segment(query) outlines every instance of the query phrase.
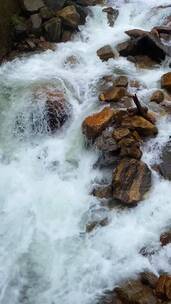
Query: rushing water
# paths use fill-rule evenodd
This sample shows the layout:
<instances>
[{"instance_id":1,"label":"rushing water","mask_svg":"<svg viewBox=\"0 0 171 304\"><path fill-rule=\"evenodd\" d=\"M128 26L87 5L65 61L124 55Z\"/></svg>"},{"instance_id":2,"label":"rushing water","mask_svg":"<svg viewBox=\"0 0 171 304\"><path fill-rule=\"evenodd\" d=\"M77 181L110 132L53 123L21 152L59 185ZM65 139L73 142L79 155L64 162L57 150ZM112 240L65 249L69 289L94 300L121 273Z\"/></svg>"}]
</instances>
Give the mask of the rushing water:
<instances>
[{"instance_id":1,"label":"rushing water","mask_svg":"<svg viewBox=\"0 0 171 304\"><path fill-rule=\"evenodd\" d=\"M97 229L89 235L85 234L85 223L91 209L98 209L98 201L89 195L92 183L103 176L99 169L92 169L97 157L94 152L86 151L81 133L81 123L86 115L99 108L96 89L98 81L102 76L110 74L127 74L130 79L138 79L147 86L138 94L144 102L148 102L148 97L159 85L160 76L169 69L165 63L150 70L137 70L134 65L123 58L101 62L96 55L96 49L108 43L113 46L126 39L125 30L135 28L151 29L154 25L160 25L167 16L171 14L171 9L153 10L154 5L167 4L171 1L157 0L134 0L130 1L109 1L111 6L115 4L120 8L120 14L113 29L108 26L106 18L100 6L92 7L92 15L73 42L58 45L55 52L49 51L26 58L15 60L0 67L0 304L91 304L96 302L96 297L102 294L104 290L112 288L122 279L133 275L145 269L150 269L157 273L159 270L171 271L171 246L168 245L150 259L139 254L140 249L145 246L153 248L159 248L159 235L170 225L171 213L171 184L153 172L153 187L145 200L134 209L104 210L110 220L110 225ZM61 131L53 135L31 130L29 121L30 113L41 119L42 115L42 105L32 103L34 87L50 84L64 90L67 98L73 107L72 119ZM157 161L162 147L171 134L169 117L164 116L158 119L159 135L144 146L144 159L150 166ZM76 56L78 61L74 66L67 63L66 58L72 55ZM17 128L16 121L18 116L22 118L24 128L22 132Z\"/></svg>"}]
</instances>

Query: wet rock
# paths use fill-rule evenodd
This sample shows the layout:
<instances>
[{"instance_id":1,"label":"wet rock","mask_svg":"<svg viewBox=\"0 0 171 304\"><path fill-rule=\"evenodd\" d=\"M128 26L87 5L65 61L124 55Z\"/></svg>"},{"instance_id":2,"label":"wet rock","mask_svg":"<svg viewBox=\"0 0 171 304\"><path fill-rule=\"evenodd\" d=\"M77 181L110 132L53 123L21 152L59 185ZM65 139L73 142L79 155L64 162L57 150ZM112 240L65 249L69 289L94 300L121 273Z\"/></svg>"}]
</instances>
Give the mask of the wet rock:
<instances>
[{"instance_id":1,"label":"wet rock","mask_svg":"<svg viewBox=\"0 0 171 304\"><path fill-rule=\"evenodd\" d=\"M160 237L160 242L162 246L165 246L171 243L171 229L170 231L163 233Z\"/></svg>"},{"instance_id":2,"label":"wet rock","mask_svg":"<svg viewBox=\"0 0 171 304\"><path fill-rule=\"evenodd\" d=\"M112 186L110 185L100 185L96 187L95 187L92 192L93 195L101 199L108 199L112 197Z\"/></svg>"},{"instance_id":3,"label":"wet rock","mask_svg":"<svg viewBox=\"0 0 171 304\"><path fill-rule=\"evenodd\" d=\"M98 136L94 143L94 147L99 150L105 152L112 152L117 151L119 147L118 146L113 136L113 128L112 130L106 129L106 131L105 129L99 137Z\"/></svg>"},{"instance_id":4,"label":"wet rock","mask_svg":"<svg viewBox=\"0 0 171 304\"><path fill-rule=\"evenodd\" d=\"M63 126L64 124L69 118L71 114L71 108L70 104L66 101L63 91L59 91L53 88L50 88L45 86L45 87L37 89L36 90L34 95L35 99L42 100L44 100L45 104L44 110L45 114L45 119L47 123L47 127L49 131L53 132L57 130Z\"/></svg>"},{"instance_id":5,"label":"wet rock","mask_svg":"<svg viewBox=\"0 0 171 304\"><path fill-rule=\"evenodd\" d=\"M160 90L156 90L152 95L150 99L151 102L155 102L159 104L160 103L164 101L164 97L165 97L163 92Z\"/></svg>"},{"instance_id":6,"label":"wet rock","mask_svg":"<svg viewBox=\"0 0 171 304\"><path fill-rule=\"evenodd\" d=\"M45 6L41 8L39 12L40 15L43 20L46 21L54 17L54 14L52 10Z\"/></svg>"},{"instance_id":7,"label":"wet rock","mask_svg":"<svg viewBox=\"0 0 171 304\"><path fill-rule=\"evenodd\" d=\"M138 38L139 38L143 36L149 32L139 29L133 29L131 30L125 31L125 33L131 38L135 38L133 39Z\"/></svg>"},{"instance_id":8,"label":"wet rock","mask_svg":"<svg viewBox=\"0 0 171 304\"><path fill-rule=\"evenodd\" d=\"M150 189L151 185L151 172L147 165L143 162L135 159L124 159L120 161L113 174L113 197L118 200L122 203L125 204L132 205L138 202L143 199L144 194Z\"/></svg>"},{"instance_id":9,"label":"wet rock","mask_svg":"<svg viewBox=\"0 0 171 304\"><path fill-rule=\"evenodd\" d=\"M131 134L130 130L128 128L124 128L120 127L118 128L116 128L113 132L113 136L116 141L120 141L121 140L125 137L126 137Z\"/></svg>"},{"instance_id":10,"label":"wet rock","mask_svg":"<svg viewBox=\"0 0 171 304\"><path fill-rule=\"evenodd\" d=\"M39 14L33 14L33 16L32 14L30 18L31 26L31 32L34 34L39 36L41 33L42 27L41 29L42 21L42 20Z\"/></svg>"},{"instance_id":11,"label":"wet rock","mask_svg":"<svg viewBox=\"0 0 171 304\"><path fill-rule=\"evenodd\" d=\"M69 5L71 6L67 6L62 9L63 10L57 11L57 16L61 18L63 22L63 24L73 29L77 29L79 24L81 23L80 18L80 16L77 11L74 5Z\"/></svg>"},{"instance_id":12,"label":"wet rock","mask_svg":"<svg viewBox=\"0 0 171 304\"><path fill-rule=\"evenodd\" d=\"M97 56L103 61L107 61L112 58L115 58L115 54L114 54L113 50L110 45L105 45L104 47L100 48L97 52Z\"/></svg>"},{"instance_id":13,"label":"wet rock","mask_svg":"<svg viewBox=\"0 0 171 304\"><path fill-rule=\"evenodd\" d=\"M134 304L157 304L157 300L153 294L153 291L148 287L144 285L138 280L130 280L126 282L120 287L115 288L115 291L123 303Z\"/></svg>"},{"instance_id":14,"label":"wet rock","mask_svg":"<svg viewBox=\"0 0 171 304\"><path fill-rule=\"evenodd\" d=\"M140 143L136 141L132 136L132 138L127 137L129 138L124 138L119 141L118 144L121 150L120 152L120 156L123 157L129 157L137 159L141 159L142 155L142 152L140 148Z\"/></svg>"},{"instance_id":15,"label":"wet rock","mask_svg":"<svg viewBox=\"0 0 171 304\"><path fill-rule=\"evenodd\" d=\"M171 72L167 72L169 73L164 74L161 79L161 86L162 88L167 90L170 91L171 91Z\"/></svg>"},{"instance_id":16,"label":"wet rock","mask_svg":"<svg viewBox=\"0 0 171 304\"><path fill-rule=\"evenodd\" d=\"M130 30L132 31L128 31L129 37L131 34L131 38L130 40L120 44L116 47L121 56L126 56L124 57L131 56L142 55L146 55L148 56L155 61L160 62L165 59L166 55L170 56L171 54L170 48L162 43L160 39L155 33L149 32L144 32L144 33L140 30L134 30L136 31Z\"/></svg>"},{"instance_id":17,"label":"wet rock","mask_svg":"<svg viewBox=\"0 0 171 304\"><path fill-rule=\"evenodd\" d=\"M119 14L119 10L115 9L111 7L106 7L108 8L104 8L103 11L103 12L107 13L108 22L111 27L113 27L117 18L118 18Z\"/></svg>"},{"instance_id":18,"label":"wet rock","mask_svg":"<svg viewBox=\"0 0 171 304\"><path fill-rule=\"evenodd\" d=\"M115 113L113 109L109 107L105 107L104 109L99 112L89 116L86 118L85 119L82 125L82 129L83 133L86 137L89 140L93 140L99 136L102 132L105 129L111 124L114 119L115 115Z\"/></svg>"},{"instance_id":19,"label":"wet rock","mask_svg":"<svg viewBox=\"0 0 171 304\"><path fill-rule=\"evenodd\" d=\"M135 62L138 67L144 69L148 69L153 67L156 66L156 61L152 60L149 56L143 55L139 55L134 57L135 58Z\"/></svg>"},{"instance_id":20,"label":"wet rock","mask_svg":"<svg viewBox=\"0 0 171 304\"><path fill-rule=\"evenodd\" d=\"M57 17L55 17L44 23L44 31L45 37L48 41L53 42L59 42L61 38L62 28L62 26L61 19Z\"/></svg>"},{"instance_id":21,"label":"wet rock","mask_svg":"<svg viewBox=\"0 0 171 304\"><path fill-rule=\"evenodd\" d=\"M140 135L145 136L152 136L156 135L158 131L156 126L147 120L143 117L141 116L135 115L133 116L129 116L125 117L121 123L121 126L127 128L131 130L136 130Z\"/></svg>"},{"instance_id":22,"label":"wet rock","mask_svg":"<svg viewBox=\"0 0 171 304\"><path fill-rule=\"evenodd\" d=\"M105 168L109 169L110 167L113 171L113 167L114 169L118 163L118 153L110 152L102 152L94 166L96 169L97 167L101 169Z\"/></svg>"},{"instance_id":23,"label":"wet rock","mask_svg":"<svg viewBox=\"0 0 171 304\"><path fill-rule=\"evenodd\" d=\"M128 77L126 76L121 76L123 75L119 76L115 79L114 84L116 87L122 87L126 88L128 85Z\"/></svg>"},{"instance_id":24,"label":"wet rock","mask_svg":"<svg viewBox=\"0 0 171 304\"><path fill-rule=\"evenodd\" d=\"M161 173L164 177L165 178L169 180L171 180L171 142L169 141L163 149L161 157L161 161L162 161L160 165L160 171Z\"/></svg>"},{"instance_id":25,"label":"wet rock","mask_svg":"<svg viewBox=\"0 0 171 304\"><path fill-rule=\"evenodd\" d=\"M116 102L122 100L120 99L126 95L126 89L123 87L119 87L113 86L111 87L102 93L100 94L99 98L101 101L112 102Z\"/></svg>"},{"instance_id":26,"label":"wet rock","mask_svg":"<svg viewBox=\"0 0 171 304\"><path fill-rule=\"evenodd\" d=\"M22 4L22 5L24 9L27 13L32 14L38 12L44 5L43 1L41 0L21 0Z\"/></svg>"},{"instance_id":27,"label":"wet rock","mask_svg":"<svg viewBox=\"0 0 171 304\"><path fill-rule=\"evenodd\" d=\"M61 41L64 42L70 41L72 37L73 33L72 31L67 30L63 30L62 35Z\"/></svg>"},{"instance_id":28,"label":"wet rock","mask_svg":"<svg viewBox=\"0 0 171 304\"><path fill-rule=\"evenodd\" d=\"M87 224L86 227L86 232L88 233L92 232L95 228L100 227L98 226L102 227L106 226L108 223L108 218L104 218L104 219L97 221L92 222Z\"/></svg>"},{"instance_id":29,"label":"wet rock","mask_svg":"<svg viewBox=\"0 0 171 304\"><path fill-rule=\"evenodd\" d=\"M150 272L144 272L140 274L140 278L142 283L149 286L150 287L154 289L155 289L158 281L158 278L154 273Z\"/></svg>"},{"instance_id":30,"label":"wet rock","mask_svg":"<svg viewBox=\"0 0 171 304\"><path fill-rule=\"evenodd\" d=\"M156 292L157 296L165 300L171 300L171 276L165 275L161 275L158 280L156 288Z\"/></svg>"}]
</instances>

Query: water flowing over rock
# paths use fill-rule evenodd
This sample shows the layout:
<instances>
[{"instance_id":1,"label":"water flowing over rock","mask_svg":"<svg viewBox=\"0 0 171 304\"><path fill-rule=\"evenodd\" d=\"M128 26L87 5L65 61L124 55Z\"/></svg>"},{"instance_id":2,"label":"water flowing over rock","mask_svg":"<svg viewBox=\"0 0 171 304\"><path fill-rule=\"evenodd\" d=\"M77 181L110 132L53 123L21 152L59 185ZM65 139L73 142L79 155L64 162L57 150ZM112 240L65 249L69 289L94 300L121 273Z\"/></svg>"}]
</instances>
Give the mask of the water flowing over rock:
<instances>
[{"instance_id":1,"label":"water flowing over rock","mask_svg":"<svg viewBox=\"0 0 171 304\"><path fill-rule=\"evenodd\" d=\"M122 159L116 168L113 174L113 197L118 200L122 202L120 203L131 205L136 203L140 201L143 197L146 192L150 189L151 185L151 172L147 165L141 161L140 161L133 159Z\"/></svg>"}]
</instances>

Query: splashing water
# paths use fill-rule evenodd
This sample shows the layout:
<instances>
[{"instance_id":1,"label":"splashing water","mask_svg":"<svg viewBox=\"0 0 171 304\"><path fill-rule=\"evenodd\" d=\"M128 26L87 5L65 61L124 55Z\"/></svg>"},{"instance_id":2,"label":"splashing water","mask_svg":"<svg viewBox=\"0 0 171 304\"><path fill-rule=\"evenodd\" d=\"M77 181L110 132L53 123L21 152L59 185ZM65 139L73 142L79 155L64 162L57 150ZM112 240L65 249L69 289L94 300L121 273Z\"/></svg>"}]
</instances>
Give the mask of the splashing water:
<instances>
[{"instance_id":1,"label":"splashing water","mask_svg":"<svg viewBox=\"0 0 171 304\"><path fill-rule=\"evenodd\" d=\"M109 1L110 5L118 5L120 14L113 29L107 25L106 16L99 5L91 9L93 13L74 41L58 45L55 52L49 51L26 58L14 60L0 67L0 221L0 304L80 304L95 303L97 296L102 294L104 290L112 288L121 280L145 269L171 271L171 246L167 246L150 260L138 253L143 246L155 247L159 245L159 235L170 224L171 212L170 204L171 190L170 183L153 172L153 187L143 202L133 209L105 211L110 217L110 224L89 234L85 234L85 216L90 208L98 208L98 200L89 195L92 182L103 174L92 167L98 156L85 149L81 132L81 124L85 116L99 108L96 86L101 77L113 73L123 73L128 75L130 79L137 79L146 85L146 89L142 89L140 96L145 103L150 93L159 86L160 76L169 69L164 65L150 70L139 70L124 58L110 60L106 63L101 62L96 55L97 49L108 43L113 46L126 39L125 30L133 28L151 29L154 25L160 25L171 12L170 8L155 11L156 1L135 1ZM65 127L58 133L50 136L39 128L34 135L30 127L29 118L32 112L39 120L43 114L42 106L33 102L32 92L34 88L45 84L49 84L64 90L67 98L73 109L72 118L69 125ZM170 117L163 117L158 121L159 135L144 146L144 159L150 166L158 160L161 149L171 134L169 129ZM24 127L24 133L16 128L16 118L21 114ZM66 63L68 56L75 56L78 62L72 66ZM157 5L169 4L170 1L157 0Z\"/></svg>"}]
</instances>

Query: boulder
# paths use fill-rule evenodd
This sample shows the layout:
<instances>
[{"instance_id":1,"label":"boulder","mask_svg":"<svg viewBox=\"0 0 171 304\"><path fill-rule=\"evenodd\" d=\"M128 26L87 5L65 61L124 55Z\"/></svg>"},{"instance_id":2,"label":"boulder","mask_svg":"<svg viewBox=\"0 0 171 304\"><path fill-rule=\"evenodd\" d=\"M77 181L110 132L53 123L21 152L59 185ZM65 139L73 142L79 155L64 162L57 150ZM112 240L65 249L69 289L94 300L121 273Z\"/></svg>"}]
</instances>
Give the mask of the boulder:
<instances>
[{"instance_id":1,"label":"boulder","mask_svg":"<svg viewBox=\"0 0 171 304\"><path fill-rule=\"evenodd\" d=\"M171 72L167 72L169 73L164 74L161 79L161 86L162 88L167 90L170 91L171 91Z\"/></svg>"},{"instance_id":2,"label":"boulder","mask_svg":"<svg viewBox=\"0 0 171 304\"><path fill-rule=\"evenodd\" d=\"M171 300L171 276L167 275L161 275L158 280L156 288L156 292L157 296L161 298L162 299L167 300Z\"/></svg>"},{"instance_id":3,"label":"boulder","mask_svg":"<svg viewBox=\"0 0 171 304\"><path fill-rule=\"evenodd\" d=\"M164 177L165 178L169 180L171 180L171 141L169 141L165 146L163 149L161 157L161 163L159 167L160 167L160 171L161 173Z\"/></svg>"},{"instance_id":4,"label":"boulder","mask_svg":"<svg viewBox=\"0 0 171 304\"><path fill-rule=\"evenodd\" d=\"M147 165L143 162L135 159L129 159L125 158L120 161L113 174L113 197L118 200L122 203L124 204L133 205L142 200L145 193L150 189L151 185L151 172Z\"/></svg>"},{"instance_id":5,"label":"boulder","mask_svg":"<svg viewBox=\"0 0 171 304\"><path fill-rule=\"evenodd\" d=\"M46 39L51 42L59 42L61 38L62 30L62 23L60 18L59 17L55 17L53 18L48 21L44 23L44 34Z\"/></svg>"},{"instance_id":6,"label":"boulder","mask_svg":"<svg viewBox=\"0 0 171 304\"><path fill-rule=\"evenodd\" d=\"M56 131L57 130L63 126L66 121L67 121L71 114L71 107L69 103L66 100L63 92L56 89L54 88L50 88L45 86L42 88L37 88L34 94L34 98L45 102L44 111L45 115L45 119L47 123L47 129L52 132Z\"/></svg>"},{"instance_id":7,"label":"boulder","mask_svg":"<svg viewBox=\"0 0 171 304\"><path fill-rule=\"evenodd\" d=\"M105 107L104 109L99 112L89 116L83 121L82 128L83 133L89 141L90 140L95 140L103 131L105 129L113 122L115 115L115 113L113 109L109 107Z\"/></svg>"},{"instance_id":8,"label":"boulder","mask_svg":"<svg viewBox=\"0 0 171 304\"><path fill-rule=\"evenodd\" d=\"M115 291L122 302L126 304L157 304L157 300L153 294L153 290L148 287L142 284L141 281L137 280L130 280L126 282L120 287L115 288Z\"/></svg>"},{"instance_id":9,"label":"boulder","mask_svg":"<svg viewBox=\"0 0 171 304\"><path fill-rule=\"evenodd\" d=\"M127 32L127 34L132 37L131 38L130 40L120 44L117 46L118 52L119 52L121 56L125 56L125 57L129 56L142 55L146 55L153 59L155 61L160 62L165 59L166 55L170 56L171 54L171 50L168 46L163 44L160 39L156 33L150 32L146 32L139 30L132 30Z\"/></svg>"},{"instance_id":10,"label":"boulder","mask_svg":"<svg viewBox=\"0 0 171 304\"><path fill-rule=\"evenodd\" d=\"M101 101L114 102L120 101L122 97L124 97L126 94L126 89L123 87L119 87L113 86L111 87L102 93L100 94L99 98Z\"/></svg>"},{"instance_id":11,"label":"boulder","mask_svg":"<svg viewBox=\"0 0 171 304\"><path fill-rule=\"evenodd\" d=\"M121 120L121 126L127 128L131 130L136 130L140 135L145 136L153 136L157 134L158 132L157 127L149 121L144 118L144 117L138 115L134 115L132 116L125 116L123 120L122 122Z\"/></svg>"},{"instance_id":12,"label":"boulder","mask_svg":"<svg viewBox=\"0 0 171 304\"><path fill-rule=\"evenodd\" d=\"M97 52L97 56L103 61L107 61L112 58L115 58L115 54L114 54L113 50L110 45L105 45L104 47L100 48Z\"/></svg>"},{"instance_id":13,"label":"boulder","mask_svg":"<svg viewBox=\"0 0 171 304\"><path fill-rule=\"evenodd\" d=\"M108 8L104 8L103 11L103 12L107 13L107 17L109 25L112 27L114 26L115 22L119 15L119 10L117 9L115 9L111 7L106 7Z\"/></svg>"},{"instance_id":14,"label":"boulder","mask_svg":"<svg viewBox=\"0 0 171 304\"><path fill-rule=\"evenodd\" d=\"M71 6L67 6L62 9L63 10L57 11L57 16L61 18L63 22L63 24L73 29L77 29L79 24L81 24L80 16L77 11L74 5L69 5Z\"/></svg>"},{"instance_id":15,"label":"boulder","mask_svg":"<svg viewBox=\"0 0 171 304\"><path fill-rule=\"evenodd\" d=\"M171 243L171 230L169 231L168 231L164 233L160 236L160 242L162 246L165 246Z\"/></svg>"},{"instance_id":16,"label":"boulder","mask_svg":"<svg viewBox=\"0 0 171 304\"><path fill-rule=\"evenodd\" d=\"M41 0L21 0L22 5L25 11L30 14L36 13L44 6L44 2Z\"/></svg>"},{"instance_id":17,"label":"boulder","mask_svg":"<svg viewBox=\"0 0 171 304\"><path fill-rule=\"evenodd\" d=\"M146 55L138 55L134 57L135 61L135 63L138 67L142 69L146 69L153 68L155 65L156 67L156 61L155 61L148 56Z\"/></svg>"},{"instance_id":18,"label":"boulder","mask_svg":"<svg viewBox=\"0 0 171 304\"><path fill-rule=\"evenodd\" d=\"M164 97L165 97L163 92L160 90L156 90L152 95L150 99L151 102L155 102L159 104L160 103L164 101Z\"/></svg>"}]
</instances>

